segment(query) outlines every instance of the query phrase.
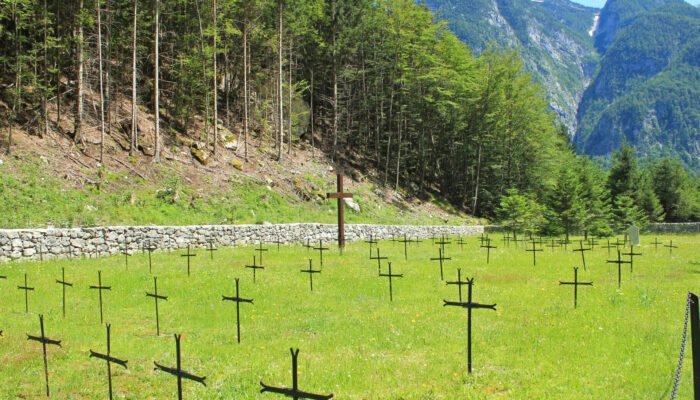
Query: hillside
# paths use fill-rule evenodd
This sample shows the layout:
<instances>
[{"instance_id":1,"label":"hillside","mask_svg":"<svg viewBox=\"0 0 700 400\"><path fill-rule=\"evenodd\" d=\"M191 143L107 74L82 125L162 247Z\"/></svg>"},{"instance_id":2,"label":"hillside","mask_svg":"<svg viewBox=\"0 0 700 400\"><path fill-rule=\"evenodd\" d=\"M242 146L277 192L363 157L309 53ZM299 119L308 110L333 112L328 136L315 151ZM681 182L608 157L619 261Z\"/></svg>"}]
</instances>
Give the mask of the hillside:
<instances>
[{"instance_id":1,"label":"hillside","mask_svg":"<svg viewBox=\"0 0 700 400\"><path fill-rule=\"evenodd\" d=\"M426 5L437 12L438 17L446 20L456 35L478 53L485 51L492 44L499 48L517 48L523 59L525 67L546 90L551 106L573 134L576 126L576 111L581 97L597 64L597 58L590 32L594 25L597 9L585 7L565 0L532 1L528 0L482 0L474 1L446 0L429 0Z\"/></svg>"},{"instance_id":2,"label":"hillside","mask_svg":"<svg viewBox=\"0 0 700 400\"><path fill-rule=\"evenodd\" d=\"M680 158L684 163L692 168L700 168L700 110L698 106L700 98L700 55L697 50L700 39L700 9L686 4L670 4L637 16L633 21L620 29L602 59L596 76L584 95L579 110L579 124L575 141L579 150L587 154L606 155L617 149L623 140L635 146L639 154L657 158L663 156Z\"/></svg>"}]
</instances>

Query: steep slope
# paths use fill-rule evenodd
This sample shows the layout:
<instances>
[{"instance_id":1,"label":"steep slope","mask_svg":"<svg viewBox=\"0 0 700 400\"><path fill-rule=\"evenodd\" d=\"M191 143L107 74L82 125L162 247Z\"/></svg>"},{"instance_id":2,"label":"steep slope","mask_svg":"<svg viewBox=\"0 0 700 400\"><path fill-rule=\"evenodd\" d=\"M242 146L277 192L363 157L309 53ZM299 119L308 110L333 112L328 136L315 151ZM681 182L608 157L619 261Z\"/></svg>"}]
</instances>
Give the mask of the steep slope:
<instances>
[{"instance_id":1,"label":"steep slope","mask_svg":"<svg viewBox=\"0 0 700 400\"><path fill-rule=\"evenodd\" d=\"M576 111L582 94L589 81L597 62L592 38L589 33L593 26L598 10L582 6L566 0L547 0L541 1L519 0L428 0L427 5L438 13L438 17L448 21L451 29L460 39L471 45L475 52L480 53L493 43L497 47L518 49L523 58L525 66L544 87L550 99L551 105L573 134L576 123Z\"/></svg>"},{"instance_id":2,"label":"steep slope","mask_svg":"<svg viewBox=\"0 0 700 400\"><path fill-rule=\"evenodd\" d=\"M579 151L594 155L605 155L615 150L624 139L636 147L640 155L680 157L689 167L696 168L700 166L700 52L700 9L686 4L670 4L636 16L628 25L621 28L602 59L598 73L583 97L578 114L579 122L575 141Z\"/></svg>"}]
</instances>

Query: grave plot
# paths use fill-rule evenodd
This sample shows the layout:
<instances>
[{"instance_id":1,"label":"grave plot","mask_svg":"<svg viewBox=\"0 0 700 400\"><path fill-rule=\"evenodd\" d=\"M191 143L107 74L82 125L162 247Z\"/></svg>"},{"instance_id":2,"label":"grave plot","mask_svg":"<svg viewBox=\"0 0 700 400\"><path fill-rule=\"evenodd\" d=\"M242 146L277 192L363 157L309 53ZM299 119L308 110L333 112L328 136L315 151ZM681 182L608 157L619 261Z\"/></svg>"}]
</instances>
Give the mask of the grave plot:
<instances>
[{"instance_id":1,"label":"grave plot","mask_svg":"<svg viewBox=\"0 0 700 400\"><path fill-rule=\"evenodd\" d=\"M335 249L323 252L323 273L306 273L309 257L315 258L309 270L320 270L319 253L301 246L281 246L279 251L264 252L265 270L249 268L260 244L233 249L219 246L212 261L208 253L192 259L192 275L186 276L185 251L150 253L157 280L149 272L148 248L130 255L128 272L121 253L109 258L61 260L0 265L0 342L0 399L45 397L47 370L52 398L107 399L111 375L113 398L169 399L178 397L178 379L182 398L275 399L291 392L344 399L581 399L638 399L667 397L673 385L683 331L688 289L697 288L700 236L641 236L634 258L634 273L628 271L629 245L606 249L606 238L585 254L586 272L582 264L579 236L569 248L537 253L537 267L533 269L532 245L491 248L490 262L477 237L467 237L463 251L457 237L436 240L453 242L444 247L451 259L443 263L445 282L437 274L442 247L428 240L410 244L408 261L403 243L373 243L371 260L364 241L348 243L342 255ZM688 342L676 399L692 398L691 350ZM103 286L104 323L112 325L111 337L105 342L105 325L98 322L100 290L89 286ZM294 385L288 350L301 348ZM469 373L469 310L472 314L471 374ZM66 288L66 313L63 317L62 289ZM38 315L43 314L44 335L37 323ZM470 302L467 284L473 278L474 285ZM27 340L26 333L48 341ZM177 333L181 348L179 367L177 353ZM270 389L261 395L261 379ZM33 291L18 290L17 286L30 287ZM126 370L116 361L128 361ZM443 299L456 305L443 307ZM47 363L44 370L44 343Z\"/></svg>"}]
</instances>

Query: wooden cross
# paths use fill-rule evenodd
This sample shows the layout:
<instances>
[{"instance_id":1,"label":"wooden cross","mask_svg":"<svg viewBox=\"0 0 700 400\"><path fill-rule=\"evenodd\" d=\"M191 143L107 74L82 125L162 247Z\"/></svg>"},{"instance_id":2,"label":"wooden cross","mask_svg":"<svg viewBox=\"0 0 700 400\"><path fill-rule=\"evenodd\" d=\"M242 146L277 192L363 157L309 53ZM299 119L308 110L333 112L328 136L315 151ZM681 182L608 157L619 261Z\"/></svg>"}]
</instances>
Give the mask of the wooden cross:
<instances>
[{"instance_id":1,"label":"wooden cross","mask_svg":"<svg viewBox=\"0 0 700 400\"><path fill-rule=\"evenodd\" d=\"M586 270L586 266L584 253L585 251L589 251L592 249L588 248L583 248L583 240L581 240L579 241L580 245L580 247L579 249L575 249L572 251L576 252L580 252L581 254L584 270Z\"/></svg>"},{"instance_id":2,"label":"wooden cross","mask_svg":"<svg viewBox=\"0 0 700 400\"><path fill-rule=\"evenodd\" d=\"M537 265L536 264L536 253L539 252L543 251L543 249L537 249L535 246L535 241L532 241L532 249L526 249L527 252L532 252L533 256L533 266Z\"/></svg>"},{"instance_id":3,"label":"wooden cross","mask_svg":"<svg viewBox=\"0 0 700 400\"><path fill-rule=\"evenodd\" d=\"M618 288L622 287L621 286L621 265L624 264L630 263L630 261L625 261L621 260L621 254L620 250L617 250L617 260L607 260L607 263L614 263L618 265Z\"/></svg>"},{"instance_id":4,"label":"wooden cross","mask_svg":"<svg viewBox=\"0 0 700 400\"><path fill-rule=\"evenodd\" d=\"M374 257L370 256L370 260L374 260L376 259L378 263L378 273L381 274L381 260L386 260L389 258L387 257L381 257L380 254L380 250L381 249L377 248L377 257Z\"/></svg>"},{"instance_id":5,"label":"wooden cross","mask_svg":"<svg viewBox=\"0 0 700 400\"><path fill-rule=\"evenodd\" d=\"M634 252L634 248L631 244L630 247L630 252L628 253L622 253L622 255L629 256L630 256L630 271L632 274L633 270L633 262L634 256L640 256L643 254L641 253L636 253Z\"/></svg>"},{"instance_id":6,"label":"wooden cross","mask_svg":"<svg viewBox=\"0 0 700 400\"><path fill-rule=\"evenodd\" d=\"M263 252L265 252L269 250L267 249L262 247L262 241L259 241L259 247L253 250L256 251L259 253L259 259L261 266L263 263Z\"/></svg>"},{"instance_id":7,"label":"wooden cross","mask_svg":"<svg viewBox=\"0 0 700 400\"><path fill-rule=\"evenodd\" d=\"M240 326L240 303L246 303L253 304L253 299L249 299L241 298L239 292L239 278L235 278L236 288L236 293L235 297L229 297L222 295L222 301L232 301L236 303L237 330L237 341L239 344L241 339Z\"/></svg>"},{"instance_id":8,"label":"wooden cross","mask_svg":"<svg viewBox=\"0 0 700 400\"><path fill-rule=\"evenodd\" d=\"M387 277L389 281L390 295L390 301L393 301L393 299L392 278L402 278L404 274L392 274L391 267L391 262L388 262L388 274L379 274L379 277Z\"/></svg>"},{"instance_id":9,"label":"wooden cross","mask_svg":"<svg viewBox=\"0 0 700 400\"><path fill-rule=\"evenodd\" d=\"M149 274L152 273L152 252L157 249L157 247L153 245L151 241L149 239L149 245L144 249L148 252L149 266Z\"/></svg>"},{"instance_id":10,"label":"wooden cross","mask_svg":"<svg viewBox=\"0 0 700 400\"><path fill-rule=\"evenodd\" d=\"M155 368L154 369L162 371L177 377L178 395L178 399L182 400L182 378L194 381L206 386L205 381L206 377L200 377L182 370L181 363L181 356L180 345L181 335L175 333L176 349L176 367L174 368L163 366L154 361Z\"/></svg>"},{"instance_id":11,"label":"wooden cross","mask_svg":"<svg viewBox=\"0 0 700 400\"><path fill-rule=\"evenodd\" d=\"M306 270L300 270L300 272L307 273L309 274L310 284L310 290L313 291L313 282L312 278L314 273L321 273L321 270L313 270L312 265L312 259L309 259L309 268Z\"/></svg>"},{"instance_id":12,"label":"wooden cross","mask_svg":"<svg viewBox=\"0 0 700 400\"><path fill-rule=\"evenodd\" d=\"M320 265L322 268L323 264L323 251L325 251L329 249L322 246L322 239L319 239L319 247L312 248L315 250L319 251L320 255Z\"/></svg>"},{"instance_id":13,"label":"wooden cross","mask_svg":"<svg viewBox=\"0 0 700 400\"><path fill-rule=\"evenodd\" d=\"M601 248L606 248L608 252L608 256L610 256L610 249L614 247L615 248L617 248L618 247L613 244L610 244L610 240L608 238L607 241L607 245L601 246Z\"/></svg>"},{"instance_id":14,"label":"wooden cross","mask_svg":"<svg viewBox=\"0 0 700 400\"><path fill-rule=\"evenodd\" d=\"M260 381L260 385L262 386L260 393L268 392L280 394L294 399L295 400L303 399L320 400L328 400L333 398L333 394L327 395L314 394L312 393L299 390L298 385L298 380L297 361L299 349L294 350L293 348L290 348L292 359L292 388L276 387L267 385Z\"/></svg>"},{"instance_id":15,"label":"wooden cross","mask_svg":"<svg viewBox=\"0 0 700 400\"><path fill-rule=\"evenodd\" d=\"M577 296L578 286L582 285L587 286L591 286L594 284L591 282L579 282L577 278L578 268L574 266L574 281L572 282L565 282L559 281L559 285L573 285L574 287L574 306L576 309L577 305Z\"/></svg>"},{"instance_id":16,"label":"wooden cross","mask_svg":"<svg viewBox=\"0 0 700 400\"><path fill-rule=\"evenodd\" d=\"M29 291L33 291L36 289L33 287L28 287L27 280L27 275L25 272L24 277L24 282L25 280L24 286L18 286L19 291L20 290L24 290L25 292L25 312L28 313L28 293Z\"/></svg>"},{"instance_id":17,"label":"wooden cross","mask_svg":"<svg viewBox=\"0 0 700 400\"><path fill-rule=\"evenodd\" d=\"M472 302L472 291L474 278L467 279L468 291L468 302L452 302L445 300L443 306L457 306L467 308L468 312L468 371L471 375L472 369L472 309L477 309L481 308L486 309L496 310L496 304L483 304Z\"/></svg>"},{"instance_id":18,"label":"wooden cross","mask_svg":"<svg viewBox=\"0 0 700 400\"><path fill-rule=\"evenodd\" d=\"M399 242L404 244L404 250L405 260L407 260L407 244L413 242L413 240L407 238L406 234L404 234L404 238L401 240L399 240Z\"/></svg>"},{"instance_id":19,"label":"wooden cross","mask_svg":"<svg viewBox=\"0 0 700 400\"><path fill-rule=\"evenodd\" d=\"M46 393L47 397L50 396L49 383L48 372L47 355L46 348L47 344L50 345L55 345L62 348L61 341L57 340L51 339L45 336L43 314L39 315L40 322L40 326L41 336L34 336L26 334L28 340L36 341L42 343L44 367L46 387Z\"/></svg>"},{"instance_id":20,"label":"wooden cross","mask_svg":"<svg viewBox=\"0 0 700 400\"><path fill-rule=\"evenodd\" d=\"M159 317L158 300L162 300L167 301L168 297L163 295L159 295L157 289L157 277L154 277L154 293L150 293L146 292L146 296L149 297L154 297L155 307L156 324L157 330L157 336L159 336Z\"/></svg>"},{"instance_id":21,"label":"wooden cross","mask_svg":"<svg viewBox=\"0 0 700 400\"><path fill-rule=\"evenodd\" d=\"M442 248L438 248L439 252L439 257L437 258L430 258L431 261L439 261L440 265L441 280L444 280L443 275L443 261L447 260L451 260L452 259L448 257L444 257L443 250Z\"/></svg>"},{"instance_id":22,"label":"wooden cross","mask_svg":"<svg viewBox=\"0 0 700 400\"><path fill-rule=\"evenodd\" d=\"M344 192L343 187L343 175L339 173L337 175L337 193L326 193L327 198L336 198L338 206L338 244L341 249L345 247L344 222L344 198L353 198L353 193Z\"/></svg>"},{"instance_id":23,"label":"wooden cross","mask_svg":"<svg viewBox=\"0 0 700 400\"><path fill-rule=\"evenodd\" d=\"M101 279L101 271L98 271L98 285L96 286L90 286L89 289L95 289L99 291L100 316L100 321L102 325L103 322L103 307L102 294L102 290L111 290L111 286L102 286Z\"/></svg>"},{"instance_id":24,"label":"wooden cross","mask_svg":"<svg viewBox=\"0 0 700 400\"><path fill-rule=\"evenodd\" d=\"M249 268L253 270L253 278L255 284L256 278L256 270L259 269L263 269L265 268L261 265L256 265L256 256L254 256L254 261L252 265L246 265L245 268Z\"/></svg>"},{"instance_id":25,"label":"wooden cross","mask_svg":"<svg viewBox=\"0 0 700 400\"><path fill-rule=\"evenodd\" d=\"M218 250L218 249L214 247L214 240L210 238L208 242L209 246L206 250L207 251L210 253L210 260L213 260L213 253Z\"/></svg>"},{"instance_id":26,"label":"wooden cross","mask_svg":"<svg viewBox=\"0 0 700 400\"><path fill-rule=\"evenodd\" d=\"M370 234L370 239L364 242L369 244L369 249L370 259L372 256L372 248L373 244L377 244L378 242L375 240L374 239L372 234Z\"/></svg>"},{"instance_id":27,"label":"wooden cross","mask_svg":"<svg viewBox=\"0 0 700 400\"><path fill-rule=\"evenodd\" d=\"M658 246L659 244L663 244L663 242L659 242L657 237L655 237L655 241L650 243L655 245L655 250L658 250Z\"/></svg>"},{"instance_id":28,"label":"wooden cross","mask_svg":"<svg viewBox=\"0 0 700 400\"><path fill-rule=\"evenodd\" d=\"M187 253L183 255L180 256L182 257L186 257L187 259L187 275L190 276L190 260L192 257L196 257L196 254L190 253L190 244L188 244L187 247Z\"/></svg>"},{"instance_id":29,"label":"wooden cross","mask_svg":"<svg viewBox=\"0 0 700 400\"><path fill-rule=\"evenodd\" d=\"M109 392L109 399L111 400L113 396L112 393L112 387L111 364L113 363L118 364L127 370L127 360L122 360L115 357L111 356L111 344L110 331L111 325L106 323L107 337L107 350L106 354L97 353L90 349L90 358L94 357L106 361L107 365L108 380Z\"/></svg>"},{"instance_id":30,"label":"wooden cross","mask_svg":"<svg viewBox=\"0 0 700 400\"><path fill-rule=\"evenodd\" d=\"M62 285L62 306L63 316L65 319L66 303L66 286L73 287L73 283L68 283L65 279L65 268L62 268L62 276L61 280L56 280L56 283Z\"/></svg>"},{"instance_id":31,"label":"wooden cross","mask_svg":"<svg viewBox=\"0 0 700 400\"><path fill-rule=\"evenodd\" d=\"M462 281L461 278L461 269L457 268L458 274L457 281L450 281L444 282L448 285L457 285L458 289L459 297L459 301L461 304L462 300L462 286L464 285L468 285L470 281Z\"/></svg>"},{"instance_id":32,"label":"wooden cross","mask_svg":"<svg viewBox=\"0 0 700 400\"><path fill-rule=\"evenodd\" d=\"M486 248L487 250L487 264L489 263L490 255L490 249L494 248L494 249L498 247L494 246L491 246L491 240L487 238L486 241L487 244L485 245L482 244L480 247L482 248Z\"/></svg>"},{"instance_id":33,"label":"wooden cross","mask_svg":"<svg viewBox=\"0 0 700 400\"><path fill-rule=\"evenodd\" d=\"M672 256L672 249L674 248L678 248L678 246L674 246L672 241L671 239L669 245L664 245L664 247L668 247L669 249L669 255Z\"/></svg>"}]
</instances>

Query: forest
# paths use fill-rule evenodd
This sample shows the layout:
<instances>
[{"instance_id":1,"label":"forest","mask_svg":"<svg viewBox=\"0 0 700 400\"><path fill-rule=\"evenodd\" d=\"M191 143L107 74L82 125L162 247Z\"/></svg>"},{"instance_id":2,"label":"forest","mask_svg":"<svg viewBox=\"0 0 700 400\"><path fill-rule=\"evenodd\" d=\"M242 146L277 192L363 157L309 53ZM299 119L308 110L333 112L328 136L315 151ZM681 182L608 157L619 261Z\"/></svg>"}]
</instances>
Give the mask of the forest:
<instances>
[{"instance_id":1,"label":"forest","mask_svg":"<svg viewBox=\"0 0 700 400\"><path fill-rule=\"evenodd\" d=\"M105 136L123 138L128 153L147 152L159 164L163 147L185 142L202 151L201 163L210 155L228 154L227 143L238 143L231 156L246 162L258 142L273 142L277 162L284 162L301 142L323 150L336 164L353 163L371 171L384 186L423 197L436 192L460 209L475 215L539 229L567 232L581 229L604 234L606 229L630 222L700 220L700 179L673 160L637 160L625 144L612 159L609 171L574 152L565 128L558 123L541 87L524 70L518 52L491 48L477 57L425 5L406 0L168 0L1 0L0 9L0 108L3 150L12 153L14 129L44 138L51 131L70 138L79 151L95 151L102 157L102 144L92 150L84 140L86 125L98 126L103 144ZM146 129L138 120L139 111L154 115L154 125ZM59 121L71 120L70 129Z\"/></svg>"}]
</instances>

